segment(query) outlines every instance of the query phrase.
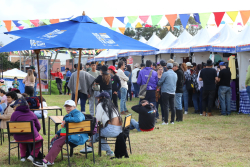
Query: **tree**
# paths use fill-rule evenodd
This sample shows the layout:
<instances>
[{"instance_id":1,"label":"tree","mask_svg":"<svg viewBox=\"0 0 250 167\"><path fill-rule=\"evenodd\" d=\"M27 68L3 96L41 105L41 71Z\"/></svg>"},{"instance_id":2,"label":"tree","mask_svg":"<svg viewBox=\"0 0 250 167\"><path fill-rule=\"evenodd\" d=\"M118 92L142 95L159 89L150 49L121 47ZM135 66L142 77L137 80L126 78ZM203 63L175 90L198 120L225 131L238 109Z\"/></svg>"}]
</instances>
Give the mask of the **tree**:
<instances>
[{"instance_id":1,"label":"tree","mask_svg":"<svg viewBox=\"0 0 250 167\"><path fill-rule=\"evenodd\" d=\"M124 35L128 36L132 38L135 36L135 31L131 28L126 28L125 33L124 31Z\"/></svg>"},{"instance_id":2,"label":"tree","mask_svg":"<svg viewBox=\"0 0 250 167\"><path fill-rule=\"evenodd\" d=\"M20 64L20 61L19 60L13 63L14 62L8 61L8 59L9 53L3 52L5 53L0 53L0 62L1 60L0 66L2 66L3 63L3 67L1 67L1 70L3 69L4 70L15 68L19 68Z\"/></svg>"}]
</instances>

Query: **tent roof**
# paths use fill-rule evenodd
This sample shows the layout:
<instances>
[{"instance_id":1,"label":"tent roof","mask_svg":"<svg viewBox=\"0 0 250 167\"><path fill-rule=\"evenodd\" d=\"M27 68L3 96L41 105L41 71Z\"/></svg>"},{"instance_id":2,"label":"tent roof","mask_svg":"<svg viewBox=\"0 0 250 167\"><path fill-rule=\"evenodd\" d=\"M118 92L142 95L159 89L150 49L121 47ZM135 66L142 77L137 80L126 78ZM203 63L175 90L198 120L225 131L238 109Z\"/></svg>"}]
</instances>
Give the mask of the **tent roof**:
<instances>
[{"instance_id":1,"label":"tent roof","mask_svg":"<svg viewBox=\"0 0 250 167\"><path fill-rule=\"evenodd\" d=\"M188 53L189 51L189 47L184 47L182 46L186 46L188 42L192 40L193 38L193 36L189 34L185 29L182 34L170 45L171 51L171 53Z\"/></svg>"},{"instance_id":2,"label":"tent roof","mask_svg":"<svg viewBox=\"0 0 250 167\"><path fill-rule=\"evenodd\" d=\"M164 50L168 49L171 44L178 38L176 37L169 31L167 35L160 41L162 42L160 42L156 45L156 49L157 48L161 50L157 52L159 53L166 53Z\"/></svg>"},{"instance_id":3,"label":"tent roof","mask_svg":"<svg viewBox=\"0 0 250 167\"><path fill-rule=\"evenodd\" d=\"M17 77L19 79L24 79L27 75L28 74L20 70L17 69L17 68L13 68L15 69L8 70L4 72L3 73L3 77L6 78L11 78L14 79L12 78Z\"/></svg>"},{"instance_id":4,"label":"tent roof","mask_svg":"<svg viewBox=\"0 0 250 167\"><path fill-rule=\"evenodd\" d=\"M147 42L147 44L154 47L159 43L161 42L161 39L157 36L155 32L153 34Z\"/></svg>"},{"instance_id":5,"label":"tent roof","mask_svg":"<svg viewBox=\"0 0 250 167\"><path fill-rule=\"evenodd\" d=\"M235 43L236 42L238 46L237 47L237 52L250 51L250 27L248 24L243 31L237 36L238 38L239 39L235 39Z\"/></svg>"}]
</instances>

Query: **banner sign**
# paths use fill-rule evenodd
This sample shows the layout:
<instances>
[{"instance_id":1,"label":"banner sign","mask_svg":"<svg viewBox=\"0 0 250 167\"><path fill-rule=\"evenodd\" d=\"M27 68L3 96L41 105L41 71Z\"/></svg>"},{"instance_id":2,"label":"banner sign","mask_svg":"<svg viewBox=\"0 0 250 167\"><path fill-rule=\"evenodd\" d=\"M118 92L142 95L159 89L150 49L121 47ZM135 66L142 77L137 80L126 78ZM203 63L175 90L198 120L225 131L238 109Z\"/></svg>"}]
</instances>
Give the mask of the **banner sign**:
<instances>
[{"instance_id":1,"label":"banner sign","mask_svg":"<svg viewBox=\"0 0 250 167\"><path fill-rule=\"evenodd\" d=\"M239 52L250 51L250 44L246 45L241 45L236 47L236 51Z\"/></svg>"},{"instance_id":2,"label":"banner sign","mask_svg":"<svg viewBox=\"0 0 250 167\"><path fill-rule=\"evenodd\" d=\"M209 51L209 46L201 46L197 47L190 47L190 52L204 52Z\"/></svg>"},{"instance_id":3,"label":"banner sign","mask_svg":"<svg viewBox=\"0 0 250 167\"><path fill-rule=\"evenodd\" d=\"M40 59L39 62L40 71L41 83L41 88L42 92L48 92L48 81L49 61L48 59ZM37 83L36 91L39 91L39 78L38 71L37 60L34 60L35 67L37 75L37 79L35 80L37 80L36 85Z\"/></svg>"},{"instance_id":4,"label":"banner sign","mask_svg":"<svg viewBox=\"0 0 250 167\"><path fill-rule=\"evenodd\" d=\"M235 47L220 47L210 46L209 50L212 52L216 52L227 53L236 53L236 51Z\"/></svg>"},{"instance_id":5,"label":"banner sign","mask_svg":"<svg viewBox=\"0 0 250 167\"><path fill-rule=\"evenodd\" d=\"M127 60L127 65L133 65L133 59L130 55L129 58Z\"/></svg>"},{"instance_id":6,"label":"banner sign","mask_svg":"<svg viewBox=\"0 0 250 167\"><path fill-rule=\"evenodd\" d=\"M190 49L188 48L171 48L171 53L189 53Z\"/></svg>"}]
</instances>

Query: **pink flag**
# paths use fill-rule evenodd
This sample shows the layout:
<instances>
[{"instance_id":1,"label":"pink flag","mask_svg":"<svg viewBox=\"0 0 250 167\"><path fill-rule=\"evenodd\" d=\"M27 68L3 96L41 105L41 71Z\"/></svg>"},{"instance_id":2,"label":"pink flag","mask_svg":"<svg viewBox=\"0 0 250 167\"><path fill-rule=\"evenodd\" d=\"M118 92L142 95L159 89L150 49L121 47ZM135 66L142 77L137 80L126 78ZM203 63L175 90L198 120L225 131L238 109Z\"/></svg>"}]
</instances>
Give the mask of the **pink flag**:
<instances>
[{"instance_id":1,"label":"pink flag","mask_svg":"<svg viewBox=\"0 0 250 167\"><path fill-rule=\"evenodd\" d=\"M40 26L39 25L39 20L37 19L35 20L30 20L31 23L36 27Z\"/></svg>"},{"instance_id":2,"label":"pink flag","mask_svg":"<svg viewBox=\"0 0 250 167\"><path fill-rule=\"evenodd\" d=\"M20 26L16 28L20 28L18 29L21 30L25 27L23 26Z\"/></svg>"},{"instance_id":3,"label":"pink flag","mask_svg":"<svg viewBox=\"0 0 250 167\"><path fill-rule=\"evenodd\" d=\"M239 23L236 24L242 26L242 25L239 21Z\"/></svg>"},{"instance_id":4,"label":"pink flag","mask_svg":"<svg viewBox=\"0 0 250 167\"><path fill-rule=\"evenodd\" d=\"M190 25L195 27L198 28L198 25Z\"/></svg>"}]
</instances>

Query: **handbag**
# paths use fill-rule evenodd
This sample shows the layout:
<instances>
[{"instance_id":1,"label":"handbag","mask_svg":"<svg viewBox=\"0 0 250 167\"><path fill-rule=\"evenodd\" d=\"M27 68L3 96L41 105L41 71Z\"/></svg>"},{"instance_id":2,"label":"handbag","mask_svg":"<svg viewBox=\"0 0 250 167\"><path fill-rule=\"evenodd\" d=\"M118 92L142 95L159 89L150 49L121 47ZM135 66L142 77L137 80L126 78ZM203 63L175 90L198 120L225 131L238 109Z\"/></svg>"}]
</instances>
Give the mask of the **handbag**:
<instances>
[{"instance_id":1,"label":"handbag","mask_svg":"<svg viewBox=\"0 0 250 167\"><path fill-rule=\"evenodd\" d=\"M151 70L149 76L147 80L147 83L143 85L140 86L140 89L138 97L142 99L144 99L146 95L147 87L149 81L152 75L153 70Z\"/></svg>"}]
</instances>

